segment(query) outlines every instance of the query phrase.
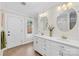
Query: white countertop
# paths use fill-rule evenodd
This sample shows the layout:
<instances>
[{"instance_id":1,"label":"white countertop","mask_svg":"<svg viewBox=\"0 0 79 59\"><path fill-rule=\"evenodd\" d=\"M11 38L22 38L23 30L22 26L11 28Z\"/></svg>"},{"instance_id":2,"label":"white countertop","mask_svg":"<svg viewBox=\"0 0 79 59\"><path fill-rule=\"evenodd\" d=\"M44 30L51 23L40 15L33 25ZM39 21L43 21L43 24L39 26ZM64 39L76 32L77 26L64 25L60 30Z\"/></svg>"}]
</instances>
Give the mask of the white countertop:
<instances>
[{"instance_id":1,"label":"white countertop","mask_svg":"<svg viewBox=\"0 0 79 59\"><path fill-rule=\"evenodd\" d=\"M74 40L66 39L64 39L60 37L51 37L43 35L35 35L35 36L46 39L57 42L63 44L71 46L77 48L79 48L79 42Z\"/></svg>"}]
</instances>

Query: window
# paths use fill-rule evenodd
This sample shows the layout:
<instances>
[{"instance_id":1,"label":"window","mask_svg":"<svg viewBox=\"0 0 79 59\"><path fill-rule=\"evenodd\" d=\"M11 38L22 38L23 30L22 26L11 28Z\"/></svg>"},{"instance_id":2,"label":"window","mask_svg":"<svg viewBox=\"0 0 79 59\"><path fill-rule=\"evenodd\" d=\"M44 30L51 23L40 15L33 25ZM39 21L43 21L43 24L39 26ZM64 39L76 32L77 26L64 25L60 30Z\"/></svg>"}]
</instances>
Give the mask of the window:
<instances>
[{"instance_id":1,"label":"window","mask_svg":"<svg viewBox=\"0 0 79 59\"><path fill-rule=\"evenodd\" d=\"M27 33L30 34L32 33L32 21L33 20L29 19L27 21Z\"/></svg>"}]
</instances>

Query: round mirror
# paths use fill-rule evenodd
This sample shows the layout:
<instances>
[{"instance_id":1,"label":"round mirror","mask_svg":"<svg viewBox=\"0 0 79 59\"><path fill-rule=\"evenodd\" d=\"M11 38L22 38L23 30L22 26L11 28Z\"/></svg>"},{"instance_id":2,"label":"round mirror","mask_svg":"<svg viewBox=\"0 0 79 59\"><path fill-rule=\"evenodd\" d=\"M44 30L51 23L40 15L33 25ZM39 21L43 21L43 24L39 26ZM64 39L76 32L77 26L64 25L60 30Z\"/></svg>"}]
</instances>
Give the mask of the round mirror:
<instances>
[{"instance_id":1,"label":"round mirror","mask_svg":"<svg viewBox=\"0 0 79 59\"><path fill-rule=\"evenodd\" d=\"M74 28L75 25L77 20L77 14L75 10L74 9L70 9L65 11L62 13L58 15L60 16L57 16L57 25L60 30L64 31L68 31Z\"/></svg>"}]
</instances>

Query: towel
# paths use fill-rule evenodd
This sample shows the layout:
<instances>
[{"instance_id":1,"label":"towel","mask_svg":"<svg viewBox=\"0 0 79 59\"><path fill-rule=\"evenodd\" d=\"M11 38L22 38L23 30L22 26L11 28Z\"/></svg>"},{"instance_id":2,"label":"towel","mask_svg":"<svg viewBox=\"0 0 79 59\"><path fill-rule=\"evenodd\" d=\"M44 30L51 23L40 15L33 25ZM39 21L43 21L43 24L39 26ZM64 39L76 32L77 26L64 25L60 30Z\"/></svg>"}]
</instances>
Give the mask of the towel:
<instances>
[{"instance_id":1,"label":"towel","mask_svg":"<svg viewBox=\"0 0 79 59\"><path fill-rule=\"evenodd\" d=\"M1 33L1 49L5 48L6 46L6 39L5 32L3 30Z\"/></svg>"}]
</instances>

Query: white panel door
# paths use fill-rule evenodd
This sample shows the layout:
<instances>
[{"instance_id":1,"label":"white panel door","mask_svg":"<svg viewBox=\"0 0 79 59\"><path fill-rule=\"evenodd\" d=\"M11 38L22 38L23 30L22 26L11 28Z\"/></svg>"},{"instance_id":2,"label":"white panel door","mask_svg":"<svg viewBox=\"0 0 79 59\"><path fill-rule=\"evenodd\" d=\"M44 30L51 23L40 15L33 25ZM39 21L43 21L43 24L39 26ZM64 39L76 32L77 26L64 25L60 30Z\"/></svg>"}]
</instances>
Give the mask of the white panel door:
<instances>
[{"instance_id":1,"label":"white panel door","mask_svg":"<svg viewBox=\"0 0 79 59\"><path fill-rule=\"evenodd\" d=\"M7 35L6 33L7 37L7 47L9 48L17 46L21 44L24 39L24 23L23 19L24 21L23 17L13 14L10 14L9 13L5 14L6 18L5 16L6 22L6 26L7 24L6 29L6 31Z\"/></svg>"}]
</instances>

